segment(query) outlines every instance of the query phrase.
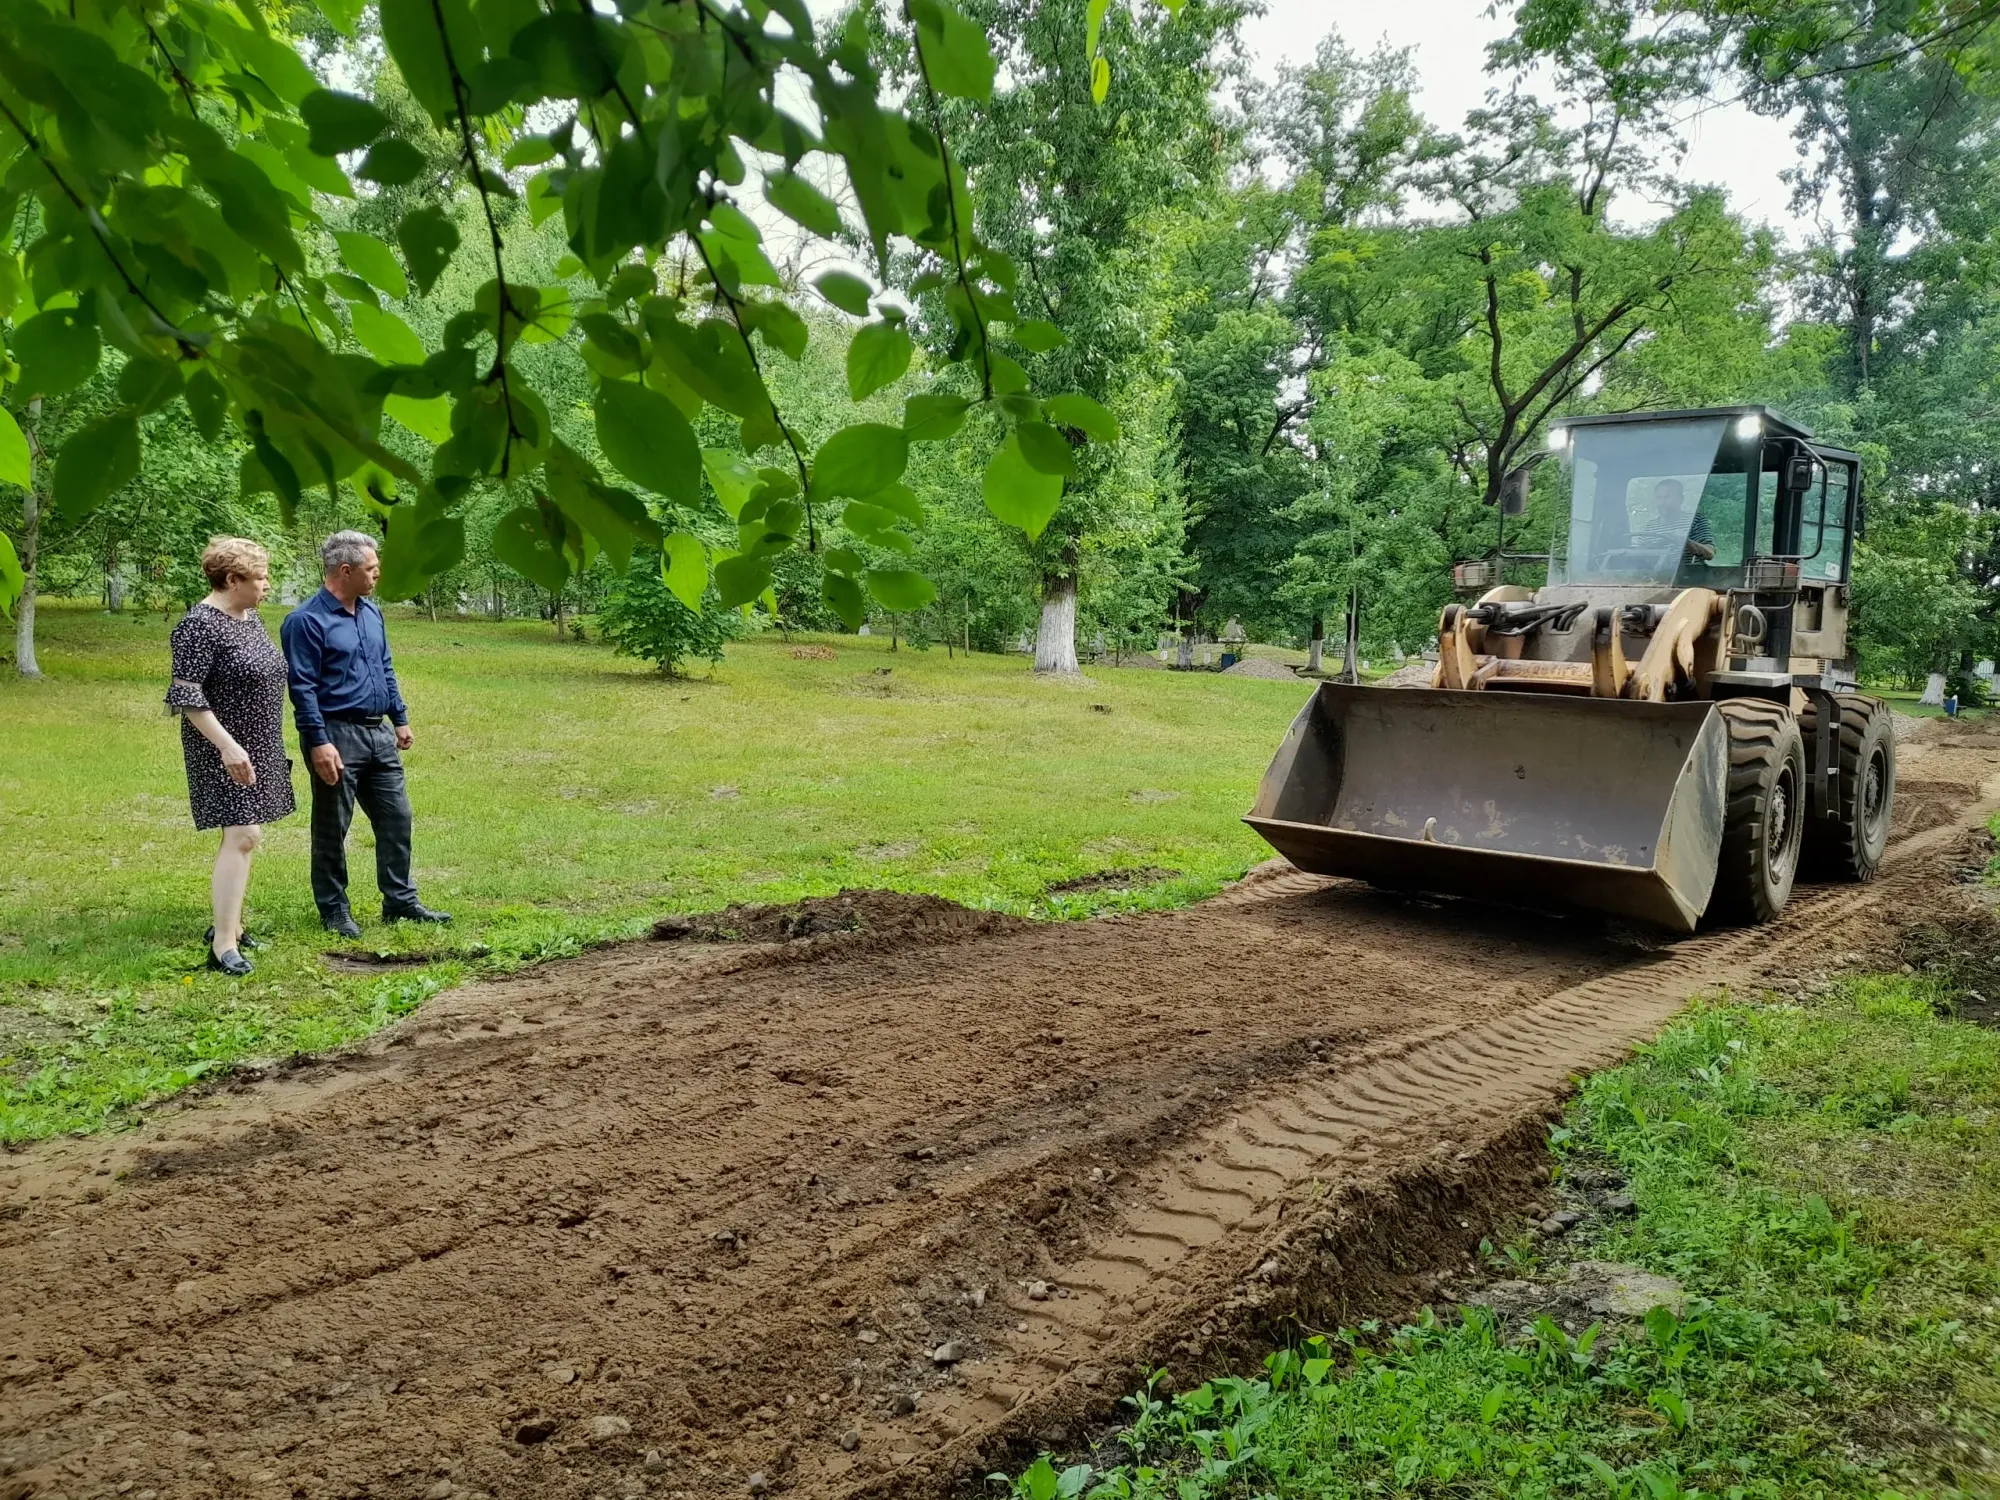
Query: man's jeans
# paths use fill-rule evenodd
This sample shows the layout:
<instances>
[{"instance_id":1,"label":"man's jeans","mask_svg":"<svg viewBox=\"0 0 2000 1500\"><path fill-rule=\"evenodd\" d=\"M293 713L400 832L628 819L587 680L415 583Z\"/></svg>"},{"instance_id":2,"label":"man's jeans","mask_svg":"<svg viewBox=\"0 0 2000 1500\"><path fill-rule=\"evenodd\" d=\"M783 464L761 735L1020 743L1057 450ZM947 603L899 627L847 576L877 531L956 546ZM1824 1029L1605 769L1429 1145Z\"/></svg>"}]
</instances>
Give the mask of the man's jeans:
<instances>
[{"instance_id":1,"label":"man's jeans","mask_svg":"<svg viewBox=\"0 0 2000 1500\"><path fill-rule=\"evenodd\" d=\"M345 766L335 786L312 775L311 872L314 899L323 920L349 913L345 842L357 800L370 821L376 844L377 882L387 910L415 904L418 894L411 880L412 817L394 728L382 720L371 724L329 719L325 727Z\"/></svg>"}]
</instances>

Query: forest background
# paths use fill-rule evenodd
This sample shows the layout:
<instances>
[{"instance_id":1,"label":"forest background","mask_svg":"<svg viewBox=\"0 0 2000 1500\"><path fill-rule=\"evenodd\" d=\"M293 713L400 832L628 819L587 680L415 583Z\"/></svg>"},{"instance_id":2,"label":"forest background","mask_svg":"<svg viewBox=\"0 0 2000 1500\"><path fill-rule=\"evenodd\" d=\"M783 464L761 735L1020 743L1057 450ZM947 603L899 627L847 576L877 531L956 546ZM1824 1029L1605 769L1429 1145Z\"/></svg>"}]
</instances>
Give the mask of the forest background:
<instances>
[{"instance_id":1,"label":"forest background","mask_svg":"<svg viewBox=\"0 0 2000 1500\"><path fill-rule=\"evenodd\" d=\"M292 443L225 370L232 424L212 420L198 382L110 329L109 298L48 246L63 231L26 43L0 71L6 224L0 290L8 357L0 481L0 601L16 618L15 670L33 676L37 595L99 596L109 609L179 610L206 591L195 563L208 535L246 533L271 545L288 595L312 587L317 540L339 527L449 524L426 567L391 567L390 590L433 611L597 618L605 634L670 666L761 625L892 628L913 641L1001 651L1032 635L1040 669L1239 621L1253 638L1299 645L1354 620L1363 653L1418 649L1433 632L1455 559L1552 546L1550 486L1502 523L1498 486L1562 414L1766 402L1866 457L1870 518L1855 561L1864 671L1907 686L1936 671L1974 695L1973 661L1994 651L2000 301L1998 100L1980 52L1990 9L1831 3L1804 11L1661 11L1620 0L1519 6L1490 57L1491 93L1461 121L1421 116L1411 53L1325 35L1310 62L1254 79L1243 52L1243 0L1105 6L1102 0L990 0L844 13L827 28L888 100L921 101L948 155L943 200L979 226L895 240L841 157L776 145L751 163L743 213L670 224L628 262L598 254L551 170L606 157L547 113L549 78L479 110L420 79L375 6L171 6L135 55L260 169L293 231L242 305L390 370L430 368L497 319L495 372L531 379L549 428L536 451L574 455L576 471L509 472L507 458L461 463L467 385L376 389L376 463L285 482ZM898 482L752 537L786 501L725 399L679 401L702 447L699 475L680 486L607 428L607 387L685 395L669 374L624 380L659 329L630 315L652 294L728 306L779 418L761 446L798 455L799 499L819 498L837 432L909 433ZM1799 154L1784 176L1809 237L1787 245L1682 171L1685 122L1722 92L1790 124ZM305 61L298 88L221 68L207 11L242 17ZM313 87L368 100L381 118L342 152L344 123L298 105ZM957 86L917 44L968 22L987 38ZM995 385L996 357L1035 390L1076 392L1062 419ZM107 329L87 368L57 368L85 315ZM1012 355L994 356L978 312L1004 295ZM107 193L115 246L143 246L138 215ZM591 523L592 504L645 507L626 535ZM438 477L397 507L394 463ZM478 5L481 26L520 23L539 6ZM918 441L943 402L954 441ZM115 39L125 5L85 4ZM144 435L144 463L121 459L126 427ZM67 504L60 455L80 436ZM649 493L607 489L614 470Z\"/></svg>"}]
</instances>

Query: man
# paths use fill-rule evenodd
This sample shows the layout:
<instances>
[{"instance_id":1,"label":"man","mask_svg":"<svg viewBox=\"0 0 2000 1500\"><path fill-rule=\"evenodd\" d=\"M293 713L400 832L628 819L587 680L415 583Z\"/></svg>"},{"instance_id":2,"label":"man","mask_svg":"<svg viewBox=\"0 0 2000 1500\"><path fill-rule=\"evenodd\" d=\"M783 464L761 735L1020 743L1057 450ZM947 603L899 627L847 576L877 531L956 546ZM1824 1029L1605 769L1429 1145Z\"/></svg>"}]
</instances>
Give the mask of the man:
<instances>
[{"instance_id":1,"label":"man","mask_svg":"<svg viewBox=\"0 0 2000 1500\"><path fill-rule=\"evenodd\" d=\"M1660 480L1654 491L1657 519L1650 531L1670 544L1675 539L1685 537L1685 551L1688 556L1705 562L1713 559L1717 551L1712 528L1698 507L1691 518L1684 515L1685 491L1681 481L1671 478Z\"/></svg>"},{"instance_id":2,"label":"man","mask_svg":"<svg viewBox=\"0 0 2000 1500\"><path fill-rule=\"evenodd\" d=\"M393 666L382 612L371 598L381 570L375 541L363 532L343 531L328 538L322 549L324 588L286 617L280 628L296 725L312 773L311 872L314 896L324 927L347 938L361 937L348 903L345 842L357 800L374 830L383 919L443 923L451 917L422 905L410 877L412 817L399 753L414 742Z\"/></svg>"}]
</instances>

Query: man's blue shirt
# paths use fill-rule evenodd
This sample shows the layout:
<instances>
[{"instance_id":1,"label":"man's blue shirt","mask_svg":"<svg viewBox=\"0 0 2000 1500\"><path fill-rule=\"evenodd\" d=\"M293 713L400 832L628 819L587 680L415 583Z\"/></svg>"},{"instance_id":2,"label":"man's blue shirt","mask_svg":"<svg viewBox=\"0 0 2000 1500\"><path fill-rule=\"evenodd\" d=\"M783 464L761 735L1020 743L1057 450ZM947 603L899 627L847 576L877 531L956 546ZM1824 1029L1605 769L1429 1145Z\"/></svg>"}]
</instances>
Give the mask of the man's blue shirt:
<instances>
[{"instance_id":1,"label":"man's blue shirt","mask_svg":"<svg viewBox=\"0 0 2000 1500\"><path fill-rule=\"evenodd\" d=\"M407 711L398 686L381 611L371 598L361 597L351 613L324 588L284 617L279 634L289 669L289 689L301 742L307 750L328 742L326 717L389 717L397 726L407 723Z\"/></svg>"}]
</instances>

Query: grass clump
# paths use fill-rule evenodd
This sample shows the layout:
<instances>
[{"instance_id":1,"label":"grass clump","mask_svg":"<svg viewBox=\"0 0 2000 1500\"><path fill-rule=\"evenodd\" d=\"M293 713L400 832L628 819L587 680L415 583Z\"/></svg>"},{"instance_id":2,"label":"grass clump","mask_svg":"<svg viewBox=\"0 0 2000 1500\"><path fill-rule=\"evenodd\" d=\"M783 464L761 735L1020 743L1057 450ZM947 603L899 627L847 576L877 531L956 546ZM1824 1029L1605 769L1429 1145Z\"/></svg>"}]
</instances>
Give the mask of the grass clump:
<instances>
[{"instance_id":1,"label":"grass clump","mask_svg":"<svg viewBox=\"0 0 2000 1500\"><path fill-rule=\"evenodd\" d=\"M1808 1008L1711 1004L1684 1017L1632 1063L1588 1080L1553 1143L1559 1162L1622 1176L1637 1213L1594 1221L1564 1253L1635 1264L1679 1280L1686 1298L1637 1318L1569 1330L1543 1315L1517 1336L1484 1307L1387 1331L1370 1324L1275 1352L1257 1377L1221 1379L1174 1397L1153 1386L1135 1397L1119 1461L1058 1467L1049 1457L1000 1483L1013 1495L1044 1497L1607 1496L1607 1500L2000 1494L2000 1034L1940 1015L1931 983L1897 975L1849 980ZM1564 1267L1517 1250L1514 1260L1551 1285Z\"/></svg>"}]
</instances>

